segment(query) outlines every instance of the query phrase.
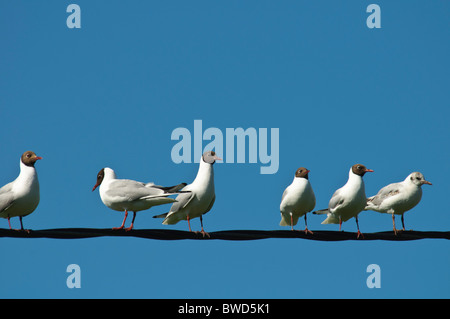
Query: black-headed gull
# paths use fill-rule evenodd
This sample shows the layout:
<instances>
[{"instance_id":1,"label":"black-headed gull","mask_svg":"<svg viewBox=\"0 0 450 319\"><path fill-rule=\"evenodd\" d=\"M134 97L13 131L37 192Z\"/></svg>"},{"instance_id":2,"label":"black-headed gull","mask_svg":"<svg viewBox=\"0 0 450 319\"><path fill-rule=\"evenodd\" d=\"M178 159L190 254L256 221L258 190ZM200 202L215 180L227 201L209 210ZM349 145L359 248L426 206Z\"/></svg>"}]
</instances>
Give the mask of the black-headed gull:
<instances>
[{"instance_id":1,"label":"black-headed gull","mask_svg":"<svg viewBox=\"0 0 450 319\"><path fill-rule=\"evenodd\" d=\"M363 177L366 172L373 172L373 170L367 168L361 164L355 164L350 168L348 181L344 186L337 190L335 192L329 202L328 209L320 210L313 213L318 214L327 214L327 218L321 224L339 224L339 230L341 230L342 223L355 216L358 231L357 234L358 239L360 235L363 236L359 229L358 218L358 214L365 208L367 200L365 192Z\"/></svg>"},{"instance_id":2,"label":"black-headed gull","mask_svg":"<svg viewBox=\"0 0 450 319\"><path fill-rule=\"evenodd\" d=\"M22 154L20 161L20 174L16 179L0 188L0 217L7 218L9 226L11 230L10 218L18 216L19 217L22 231L28 231L23 228L22 218L30 214L35 210L39 203L40 199L39 183L35 165L36 161L42 159L42 157L38 157L33 151L27 151Z\"/></svg>"},{"instance_id":3,"label":"black-headed gull","mask_svg":"<svg viewBox=\"0 0 450 319\"><path fill-rule=\"evenodd\" d=\"M194 181L182 189L184 193L177 196L176 198L177 202L173 204L169 212L164 214L152 216L156 218L164 218L162 224L167 225L177 224L181 220L187 220L188 222L189 231L192 231L190 225L190 220L197 217L200 217L201 227L201 232L205 237L205 234L209 236L204 230L203 227L202 215L211 210L215 200L214 177L213 165L216 160L221 160L214 151L208 151L203 154L201 158L197 175Z\"/></svg>"},{"instance_id":4,"label":"black-headed gull","mask_svg":"<svg viewBox=\"0 0 450 319\"><path fill-rule=\"evenodd\" d=\"M154 206L176 202L176 200L167 196L176 195L178 191L186 185L185 183L170 187L164 187L156 185L152 183L144 183L127 179L117 179L114 171L107 167L100 170L97 176L97 181L92 190L93 191L100 185L99 191L102 202L108 207L114 210L125 212L125 216L120 227L115 227L112 229L123 229L129 211L133 211L133 218L130 227L124 229L128 231L133 229L136 212L149 209Z\"/></svg>"},{"instance_id":5,"label":"black-headed gull","mask_svg":"<svg viewBox=\"0 0 450 319\"><path fill-rule=\"evenodd\" d=\"M291 226L291 229L294 230L293 226L297 224L298 220L303 215L305 219L305 233L313 233L307 229L307 213L313 210L316 202L314 193L308 178L309 170L301 166L296 172L292 183L287 187L283 193L280 206L281 219L280 226Z\"/></svg>"},{"instance_id":6,"label":"black-headed gull","mask_svg":"<svg viewBox=\"0 0 450 319\"><path fill-rule=\"evenodd\" d=\"M401 215L402 226L402 230L405 231L404 220L404 213L414 207L420 202L422 195L422 191L421 186L425 184L431 185L433 184L426 180L421 172L412 172L403 182L393 183L384 187L374 196L367 199L367 204L364 210L371 210L383 213L392 214L393 228L394 234L397 235L397 230L395 226L395 214Z\"/></svg>"}]
</instances>

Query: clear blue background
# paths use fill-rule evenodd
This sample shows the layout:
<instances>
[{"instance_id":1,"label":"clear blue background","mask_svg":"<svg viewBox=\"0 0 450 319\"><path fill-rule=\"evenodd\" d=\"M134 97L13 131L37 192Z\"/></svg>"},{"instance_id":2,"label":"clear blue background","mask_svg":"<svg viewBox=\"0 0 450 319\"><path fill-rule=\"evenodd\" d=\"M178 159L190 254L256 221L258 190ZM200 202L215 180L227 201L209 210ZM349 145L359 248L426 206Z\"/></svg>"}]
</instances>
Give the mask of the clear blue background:
<instances>
[{"instance_id":1,"label":"clear blue background","mask_svg":"<svg viewBox=\"0 0 450 319\"><path fill-rule=\"evenodd\" d=\"M411 171L421 171L434 186L425 185L422 203L405 215L406 229L450 231L449 208L449 109L450 3L446 1L375 1L381 8L381 30L366 27L368 1L75 1L81 8L81 29L67 29L66 22L68 1L1 1L0 6L0 185L4 185L18 176L20 155L29 148L45 159L36 163L41 187L41 203L34 213L23 219L26 228L39 229L74 227L107 228L120 225L124 214L108 209L92 190L98 170L108 165L121 177L170 185L194 180L199 164L173 164L169 153L176 142L170 139L173 129L186 126L193 134L194 119L201 119L205 128L280 128L280 167L276 175L259 175L260 164L215 164L217 202L204 219L205 231L241 229L289 229L279 226L279 204L283 190L290 184L299 165L311 169L310 179L317 198L316 210L326 207L332 193L346 182L350 166L359 162L376 171L365 176L367 196L375 194L383 185L403 180ZM74 240L0 238L0 298L450 298L450 244L447 240L424 240L408 242L361 241L321 242L297 239L271 239L245 242L215 241L167 241L108 237ZM135 229L160 228L187 230L186 222L167 227L151 216L168 211L168 204L137 214ZM391 216L365 211L359 217L361 232L392 230ZM81 289L68 289L66 267L73 262L81 267ZM368 289L366 267L374 262L381 267L381 289ZM338 230L338 225L321 225L324 216L309 215L308 224L311 230ZM342 226L345 231L357 231L353 218ZM191 227L200 229L199 220L194 219ZM7 221L2 219L0 227L8 228ZM296 229L305 227L301 219ZM20 227L15 217L13 227Z\"/></svg>"}]
</instances>

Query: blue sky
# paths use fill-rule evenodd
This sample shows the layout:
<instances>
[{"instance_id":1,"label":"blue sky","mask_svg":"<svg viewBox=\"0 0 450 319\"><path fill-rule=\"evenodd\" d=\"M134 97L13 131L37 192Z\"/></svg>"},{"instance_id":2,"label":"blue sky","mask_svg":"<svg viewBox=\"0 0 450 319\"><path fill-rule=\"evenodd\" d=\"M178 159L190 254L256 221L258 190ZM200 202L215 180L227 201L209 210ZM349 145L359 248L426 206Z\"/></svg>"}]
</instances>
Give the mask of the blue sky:
<instances>
[{"instance_id":1,"label":"blue sky","mask_svg":"<svg viewBox=\"0 0 450 319\"><path fill-rule=\"evenodd\" d=\"M449 161L449 36L448 1L377 1L381 9L381 30L366 27L368 1L126 1L76 1L81 8L81 30L66 27L68 1L17 1L0 3L0 146L1 186L17 177L19 157L25 150L32 150L45 159L36 163L41 187L41 203L35 212L24 219L25 228L38 229L73 227L109 228L120 225L124 214L106 208L93 188L98 170L106 166L113 168L119 177L170 185L194 180L199 165L195 163L174 164L171 157L173 130L182 126L193 132L195 120L202 120L203 130L214 126L225 134L226 128L279 128L279 168L276 174L260 174L261 163L217 163L215 167L216 201L212 210L204 218L205 231L241 229L280 229L279 205L282 192L291 182L296 169L302 165L311 170L310 179L317 198L316 209L325 208L333 191L345 184L351 164L362 163L376 172L364 176L367 196L375 194L383 185L403 180L411 171L421 171L434 186L424 186L422 202L405 216L406 229L449 231L450 219L444 202L448 195ZM450 257L448 240L424 240L407 242L361 241L327 242L287 239L271 239L247 242L211 241L167 241L108 237L92 239L69 240L1 238L0 298L450 298ZM358 217L362 233L392 230L391 216L365 211ZM138 213L135 224L136 229L159 228L187 230L186 222L167 227L151 216L168 211L168 205ZM381 267L381 289L368 289L366 266L375 263ZM81 267L81 289L68 289L66 267L75 263ZM321 225L322 216L308 215L308 225L311 230L338 230L338 225ZM353 218L342 226L345 231L357 231ZM198 218L190 223L195 230L200 228ZM8 228L7 220L1 220L0 227ZM12 220L13 227L19 227L18 218ZM296 229L305 227L301 219Z\"/></svg>"}]
</instances>

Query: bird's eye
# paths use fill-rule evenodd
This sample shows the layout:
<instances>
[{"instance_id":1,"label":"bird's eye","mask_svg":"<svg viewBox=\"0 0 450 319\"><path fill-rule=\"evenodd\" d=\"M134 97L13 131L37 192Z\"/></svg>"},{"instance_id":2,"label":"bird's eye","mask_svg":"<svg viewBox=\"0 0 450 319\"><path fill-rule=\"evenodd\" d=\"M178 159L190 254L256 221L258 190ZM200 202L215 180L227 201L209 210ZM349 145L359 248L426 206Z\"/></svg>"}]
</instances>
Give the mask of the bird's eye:
<instances>
[{"instance_id":1,"label":"bird's eye","mask_svg":"<svg viewBox=\"0 0 450 319\"><path fill-rule=\"evenodd\" d=\"M362 168L361 166L357 166L357 168L358 170Z\"/></svg>"},{"instance_id":2,"label":"bird's eye","mask_svg":"<svg viewBox=\"0 0 450 319\"><path fill-rule=\"evenodd\" d=\"M416 177L416 180L421 180L421 178L420 177Z\"/></svg>"},{"instance_id":3,"label":"bird's eye","mask_svg":"<svg viewBox=\"0 0 450 319\"><path fill-rule=\"evenodd\" d=\"M214 156L215 156L215 152L213 151L211 151L211 155Z\"/></svg>"}]
</instances>

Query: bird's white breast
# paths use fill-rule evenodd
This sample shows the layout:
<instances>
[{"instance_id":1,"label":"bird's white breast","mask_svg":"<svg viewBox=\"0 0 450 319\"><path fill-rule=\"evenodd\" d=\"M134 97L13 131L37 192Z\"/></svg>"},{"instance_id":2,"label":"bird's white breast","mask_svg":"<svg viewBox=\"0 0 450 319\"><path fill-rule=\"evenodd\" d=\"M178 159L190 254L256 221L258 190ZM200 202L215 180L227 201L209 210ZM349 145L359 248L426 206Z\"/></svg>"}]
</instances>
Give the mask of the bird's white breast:
<instances>
[{"instance_id":1,"label":"bird's white breast","mask_svg":"<svg viewBox=\"0 0 450 319\"><path fill-rule=\"evenodd\" d=\"M38 179L36 171L34 167L30 167L25 165L21 162L21 170L19 175L13 183L12 192L13 192L14 200L13 204L8 210L8 214L10 217L17 216L25 216L31 213L35 210L39 203L40 199L40 192Z\"/></svg>"},{"instance_id":2,"label":"bird's white breast","mask_svg":"<svg viewBox=\"0 0 450 319\"><path fill-rule=\"evenodd\" d=\"M296 211L309 212L314 208L315 204L315 196L313 191L311 185L307 179L303 178L294 178L294 180L290 186L288 186L286 195L283 199L280 205L280 212Z\"/></svg>"},{"instance_id":3,"label":"bird's white breast","mask_svg":"<svg viewBox=\"0 0 450 319\"><path fill-rule=\"evenodd\" d=\"M330 212L341 216L343 221L355 216L364 209L367 201L365 193L365 189L363 179L359 176L351 173L347 182L340 190L340 195L343 199L343 203L330 211Z\"/></svg>"}]
</instances>

